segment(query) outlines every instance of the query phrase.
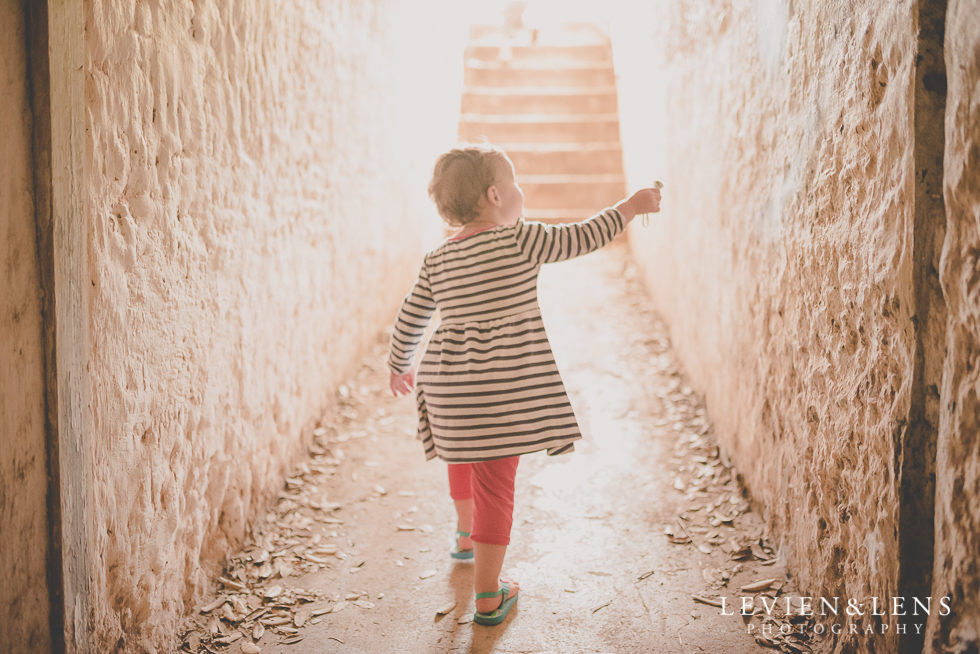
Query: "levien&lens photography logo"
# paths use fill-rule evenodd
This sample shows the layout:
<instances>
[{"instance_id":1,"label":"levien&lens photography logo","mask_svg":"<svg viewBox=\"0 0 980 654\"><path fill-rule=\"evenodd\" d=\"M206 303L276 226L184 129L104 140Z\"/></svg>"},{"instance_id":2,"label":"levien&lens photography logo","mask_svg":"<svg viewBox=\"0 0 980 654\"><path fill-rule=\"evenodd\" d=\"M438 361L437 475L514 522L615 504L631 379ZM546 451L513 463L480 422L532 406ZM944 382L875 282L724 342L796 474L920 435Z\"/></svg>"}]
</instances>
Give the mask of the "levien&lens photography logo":
<instances>
[{"instance_id":1,"label":"levien&lens photography logo","mask_svg":"<svg viewBox=\"0 0 980 654\"><path fill-rule=\"evenodd\" d=\"M924 633L927 618L933 614L943 617L951 613L951 598L947 596L936 598L903 597L897 596L884 598L872 597L866 601L828 597L787 596L780 598L770 598L763 596L740 596L730 604L728 598L721 598L721 614L728 616L741 615L745 617L780 614L814 619L796 624L784 622L778 625L767 621L762 624L749 623L745 626L749 633L769 636L777 634L788 635L794 633L819 636L829 634L886 634L891 630L900 635ZM891 617L900 618L893 627Z\"/></svg>"}]
</instances>

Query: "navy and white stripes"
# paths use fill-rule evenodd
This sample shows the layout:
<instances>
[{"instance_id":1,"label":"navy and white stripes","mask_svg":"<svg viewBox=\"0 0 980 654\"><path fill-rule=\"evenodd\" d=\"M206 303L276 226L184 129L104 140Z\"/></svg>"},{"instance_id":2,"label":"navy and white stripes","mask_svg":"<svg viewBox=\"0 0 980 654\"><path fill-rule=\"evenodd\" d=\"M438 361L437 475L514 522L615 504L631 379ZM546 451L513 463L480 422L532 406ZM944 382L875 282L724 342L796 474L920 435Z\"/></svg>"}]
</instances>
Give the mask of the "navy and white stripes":
<instances>
[{"instance_id":1,"label":"navy and white stripes","mask_svg":"<svg viewBox=\"0 0 980 654\"><path fill-rule=\"evenodd\" d=\"M607 244L626 227L623 217L616 209L608 209L581 223L554 225L519 220L515 225L496 227L456 241L446 241L426 255L415 286L404 301L395 323L388 362L392 371L400 375L411 370L415 352L434 311L439 308L441 322L429 342L417 373L418 435L424 443L427 459L436 456L453 463L494 459L546 449L552 455L570 451L581 435L554 360L537 304L537 278L541 264L566 260L595 250Z\"/></svg>"}]
</instances>

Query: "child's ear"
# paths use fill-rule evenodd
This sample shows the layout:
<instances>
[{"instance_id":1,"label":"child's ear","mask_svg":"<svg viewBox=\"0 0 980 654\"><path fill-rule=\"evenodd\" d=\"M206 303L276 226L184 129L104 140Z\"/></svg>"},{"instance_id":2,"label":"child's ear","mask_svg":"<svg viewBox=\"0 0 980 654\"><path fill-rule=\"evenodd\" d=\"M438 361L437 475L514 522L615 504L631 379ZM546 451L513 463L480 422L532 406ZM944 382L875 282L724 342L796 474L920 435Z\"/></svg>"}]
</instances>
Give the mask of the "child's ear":
<instances>
[{"instance_id":1,"label":"child's ear","mask_svg":"<svg viewBox=\"0 0 980 654\"><path fill-rule=\"evenodd\" d=\"M495 185L489 187L486 194L487 200L494 206L500 206L500 197L499 192Z\"/></svg>"}]
</instances>

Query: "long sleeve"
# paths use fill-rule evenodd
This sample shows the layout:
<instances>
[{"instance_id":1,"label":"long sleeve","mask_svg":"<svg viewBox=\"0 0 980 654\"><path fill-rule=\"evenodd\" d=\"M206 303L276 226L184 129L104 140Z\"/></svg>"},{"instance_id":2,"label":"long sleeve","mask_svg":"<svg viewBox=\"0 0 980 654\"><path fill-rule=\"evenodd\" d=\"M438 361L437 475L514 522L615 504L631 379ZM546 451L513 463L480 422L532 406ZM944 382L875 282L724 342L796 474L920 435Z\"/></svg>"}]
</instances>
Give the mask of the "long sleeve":
<instances>
[{"instance_id":1,"label":"long sleeve","mask_svg":"<svg viewBox=\"0 0 980 654\"><path fill-rule=\"evenodd\" d=\"M405 374L411 369L416 349L436 308L428 281L424 263L417 280L411 292L404 299L396 319L391 340L388 361L389 368L396 374Z\"/></svg>"},{"instance_id":2,"label":"long sleeve","mask_svg":"<svg viewBox=\"0 0 980 654\"><path fill-rule=\"evenodd\" d=\"M625 219L617 209L608 208L584 221L577 223L551 225L537 222L519 222L516 236L520 248L531 263L539 264L563 261L597 250L610 242L625 229Z\"/></svg>"}]
</instances>

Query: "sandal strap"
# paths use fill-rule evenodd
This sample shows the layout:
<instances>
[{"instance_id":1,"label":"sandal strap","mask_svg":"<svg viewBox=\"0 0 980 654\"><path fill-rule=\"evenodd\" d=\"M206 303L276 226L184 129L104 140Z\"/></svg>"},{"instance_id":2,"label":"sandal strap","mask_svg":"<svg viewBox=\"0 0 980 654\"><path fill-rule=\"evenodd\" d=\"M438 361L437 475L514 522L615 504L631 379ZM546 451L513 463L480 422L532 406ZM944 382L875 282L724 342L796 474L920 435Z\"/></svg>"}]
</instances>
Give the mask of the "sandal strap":
<instances>
[{"instance_id":1,"label":"sandal strap","mask_svg":"<svg viewBox=\"0 0 980 654\"><path fill-rule=\"evenodd\" d=\"M471 534L470 532L465 532L457 530L457 532L456 533L458 537L469 538Z\"/></svg>"},{"instance_id":2,"label":"sandal strap","mask_svg":"<svg viewBox=\"0 0 980 654\"><path fill-rule=\"evenodd\" d=\"M492 598L497 596L501 596L503 601L503 599L509 592L509 587L508 583L504 582L499 590L495 592L478 593L476 596L476 599L487 599Z\"/></svg>"}]
</instances>

